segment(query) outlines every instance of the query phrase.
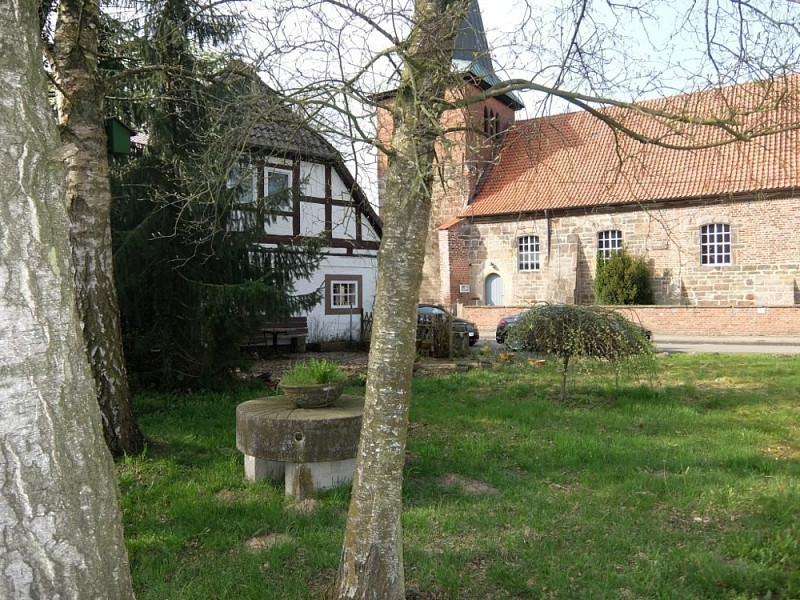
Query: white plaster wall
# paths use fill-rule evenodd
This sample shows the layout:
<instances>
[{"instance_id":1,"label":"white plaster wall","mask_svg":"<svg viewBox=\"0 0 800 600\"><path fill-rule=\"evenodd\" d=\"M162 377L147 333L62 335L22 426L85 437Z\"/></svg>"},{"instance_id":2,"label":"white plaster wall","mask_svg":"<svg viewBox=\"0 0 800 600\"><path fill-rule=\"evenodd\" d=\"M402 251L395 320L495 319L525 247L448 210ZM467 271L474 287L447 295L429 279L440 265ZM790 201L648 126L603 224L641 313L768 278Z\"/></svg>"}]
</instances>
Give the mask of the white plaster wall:
<instances>
[{"instance_id":1,"label":"white plaster wall","mask_svg":"<svg viewBox=\"0 0 800 600\"><path fill-rule=\"evenodd\" d=\"M331 194L333 200L343 201L347 201L351 200L350 192L341 180L338 174L333 170L331 180Z\"/></svg>"},{"instance_id":2,"label":"white plaster wall","mask_svg":"<svg viewBox=\"0 0 800 600\"><path fill-rule=\"evenodd\" d=\"M306 236L318 236L324 231L325 223L325 208L323 204L308 202L300 202L300 234Z\"/></svg>"},{"instance_id":3,"label":"white plaster wall","mask_svg":"<svg viewBox=\"0 0 800 600\"><path fill-rule=\"evenodd\" d=\"M306 162L300 162L300 189L302 195L318 198L325 198L325 165Z\"/></svg>"},{"instance_id":4,"label":"white plaster wall","mask_svg":"<svg viewBox=\"0 0 800 600\"><path fill-rule=\"evenodd\" d=\"M377 261L376 256L327 255L321 263L319 268L310 279L296 282L296 293L309 293L323 286L326 274L337 275L362 275L362 294L363 310L368 313L373 311L376 287ZM318 305L307 313L309 332L309 342L338 340L343 341L352 340L357 343L360 333L360 313L354 314L351 320L350 315L326 315L324 297Z\"/></svg>"},{"instance_id":5,"label":"white plaster wall","mask_svg":"<svg viewBox=\"0 0 800 600\"><path fill-rule=\"evenodd\" d=\"M290 217L278 216L274 223L266 224L264 225L265 232L271 235L293 235L293 219Z\"/></svg>"},{"instance_id":6,"label":"white plaster wall","mask_svg":"<svg viewBox=\"0 0 800 600\"><path fill-rule=\"evenodd\" d=\"M368 241L380 241L379 237L373 228L369 220L365 216L361 215L361 229L362 239Z\"/></svg>"},{"instance_id":7,"label":"white plaster wall","mask_svg":"<svg viewBox=\"0 0 800 600\"><path fill-rule=\"evenodd\" d=\"M353 206L332 206L332 238L347 238L354 239L356 235L355 212Z\"/></svg>"}]
</instances>

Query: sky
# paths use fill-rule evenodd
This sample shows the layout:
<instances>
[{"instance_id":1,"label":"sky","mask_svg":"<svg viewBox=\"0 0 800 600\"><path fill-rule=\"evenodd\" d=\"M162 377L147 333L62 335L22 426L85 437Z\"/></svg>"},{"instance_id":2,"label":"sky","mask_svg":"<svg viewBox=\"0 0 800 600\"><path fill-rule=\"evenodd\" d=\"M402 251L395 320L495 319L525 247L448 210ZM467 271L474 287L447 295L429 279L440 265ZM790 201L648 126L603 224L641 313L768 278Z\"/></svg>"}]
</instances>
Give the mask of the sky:
<instances>
[{"instance_id":1,"label":"sky","mask_svg":"<svg viewBox=\"0 0 800 600\"><path fill-rule=\"evenodd\" d=\"M478 0L493 60L500 79L521 77L541 84L629 102L768 77L776 63L794 71L800 70L800 4L792 0L752 0L746 4L723 0L627 0L623 3L597 0ZM308 81L322 82L316 99L342 104L342 97L328 98L324 89L331 79L357 75L365 91L385 90L392 62L385 57L370 62L377 52L389 46L392 35L402 39L407 31L412 0L339 0L354 4L368 18L359 18L344 9L311 0L302 8L296 0L263 0L269 3L257 13L263 36L261 47L273 49L266 60L264 74L270 84L291 94L296 89L308 95ZM373 202L375 197L374 152L370 154L362 145L351 150L342 140L330 139L339 147ZM516 115L520 119L573 110L570 104L535 92L518 92L527 108ZM328 108L319 114L333 119L328 138L345 128ZM368 134L375 123L365 108L360 123ZM351 96L346 107L357 112L362 108Z\"/></svg>"}]
</instances>

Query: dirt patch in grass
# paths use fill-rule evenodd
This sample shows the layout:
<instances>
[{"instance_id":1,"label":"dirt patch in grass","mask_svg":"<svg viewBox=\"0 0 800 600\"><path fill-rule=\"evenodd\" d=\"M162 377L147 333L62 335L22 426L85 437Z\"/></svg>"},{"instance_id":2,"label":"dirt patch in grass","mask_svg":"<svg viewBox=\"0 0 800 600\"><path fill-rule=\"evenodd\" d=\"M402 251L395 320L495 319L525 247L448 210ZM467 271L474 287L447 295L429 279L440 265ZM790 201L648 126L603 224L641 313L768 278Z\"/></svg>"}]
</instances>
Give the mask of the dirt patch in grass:
<instances>
[{"instance_id":1,"label":"dirt patch in grass","mask_svg":"<svg viewBox=\"0 0 800 600\"><path fill-rule=\"evenodd\" d=\"M289 509L301 514L311 514L315 512L318 506L318 501L314 498L304 498L306 499L299 500L292 504L287 507Z\"/></svg>"},{"instance_id":2,"label":"dirt patch in grass","mask_svg":"<svg viewBox=\"0 0 800 600\"><path fill-rule=\"evenodd\" d=\"M458 487L465 493L471 495L501 495L500 491L496 488L484 482L478 480L472 479L457 474L449 473L436 478L436 482L439 487L446 488Z\"/></svg>"},{"instance_id":3,"label":"dirt patch in grass","mask_svg":"<svg viewBox=\"0 0 800 600\"><path fill-rule=\"evenodd\" d=\"M255 536L245 542L245 547L252 552L256 552L273 547L274 546L283 543L288 543L292 541L291 537L284 533L271 532Z\"/></svg>"},{"instance_id":4,"label":"dirt patch in grass","mask_svg":"<svg viewBox=\"0 0 800 600\"><path fill-rule=\"evenodd\" d=\"M228 504L232 504L239 500L239 495L237 491L231 490L223 490L215 494L215 499L222 503Z\"/></svg>"}]
</instances>

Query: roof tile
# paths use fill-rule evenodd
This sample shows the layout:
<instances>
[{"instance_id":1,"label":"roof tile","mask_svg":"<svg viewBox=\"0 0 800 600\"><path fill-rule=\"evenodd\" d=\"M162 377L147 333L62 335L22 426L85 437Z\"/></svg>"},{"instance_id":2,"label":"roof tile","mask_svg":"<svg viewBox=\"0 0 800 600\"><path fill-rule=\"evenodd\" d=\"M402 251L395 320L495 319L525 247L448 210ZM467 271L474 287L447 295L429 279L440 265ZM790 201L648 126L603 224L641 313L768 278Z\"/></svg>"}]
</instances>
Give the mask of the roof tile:
<instances>
[{"instance_id":1,"label":"roof tile","mask_svg":"<svg viewBox=\"0 0 800 600\"><path fill-rule=\"evenodd\" d=\"M611 107L601 111L602 117L612 119L638 134L645 142L636 140L612 128L590 112L581 111L519 122L508 132L497 159L464 216L512 214L552 209L624 204L646 201L719 196L759 190L780 190L800 187L800 74L781 78L640 103L640 109ZM684 122L674 120L667 115L684 115ZM753 137L748 141L733 141L737 137ZM715 117L724 127L712 124Z\"/></svg>"}]
</instances>

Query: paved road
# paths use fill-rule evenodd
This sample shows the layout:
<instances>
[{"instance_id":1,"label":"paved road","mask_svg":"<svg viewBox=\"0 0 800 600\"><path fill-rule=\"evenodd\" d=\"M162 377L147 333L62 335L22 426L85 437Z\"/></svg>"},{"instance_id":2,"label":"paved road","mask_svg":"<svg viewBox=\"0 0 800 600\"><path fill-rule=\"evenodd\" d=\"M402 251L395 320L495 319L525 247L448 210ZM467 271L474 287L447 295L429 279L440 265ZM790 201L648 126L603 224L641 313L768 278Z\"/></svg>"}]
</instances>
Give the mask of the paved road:
<instances>
[{"instance_id":1,"label":"paved road","mask_svg":"<svg viewBox=\"0 0 800 600\"><path fill-rule=\"evenodd\" d=\"M800 338L748 338L744 337L726 338L708 338L704 339L686 338L660 338L656 336L654 341L657 349L663 352L670 352L697 353L701 352L712 353L756 353L779 354L800 354Z\"/></svg>"},{"instance_id":2,"label":"paved road","mask_svg":"<svg viewBox=\"0 0 800 600\"><path fill-rule=\"evenodd\" d=\"M714 338L668 337L655 336L654 343L658 351L672 353L756 353L779 354L800 354L800 338L795 337L775 338L721 337ZM499 351L501 347L492 339L487 341L495 351ZM473 349L478 350L487 340L483 339Z\"/></svg>"}]
</instances>

